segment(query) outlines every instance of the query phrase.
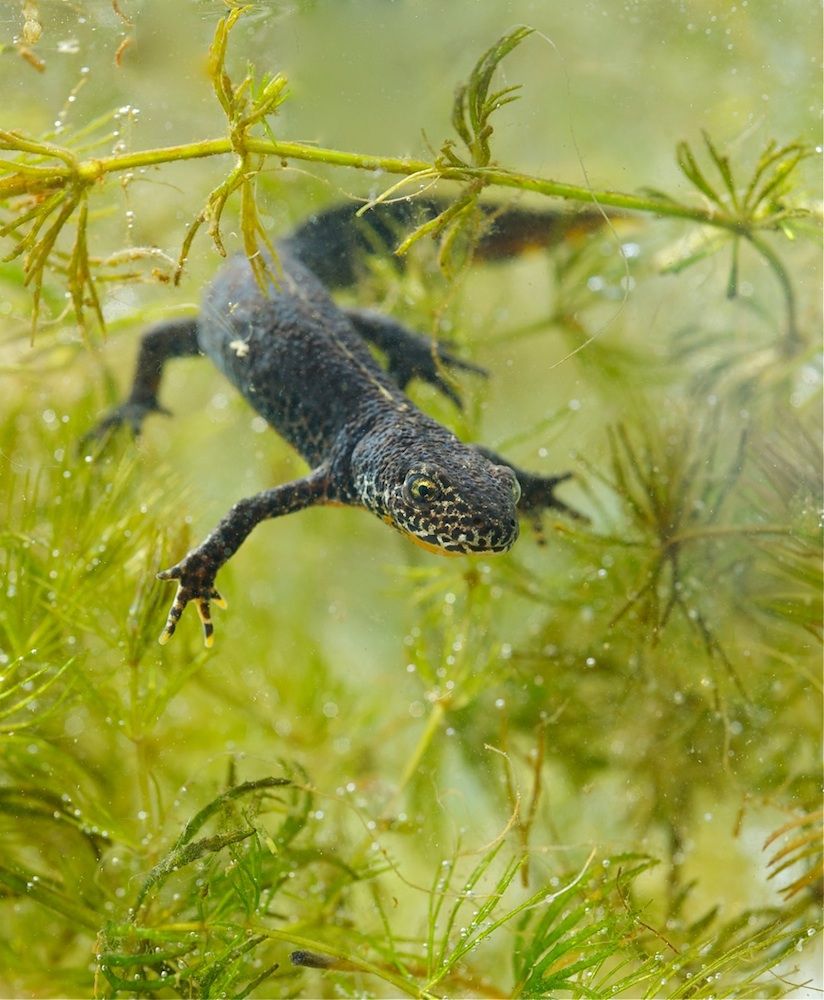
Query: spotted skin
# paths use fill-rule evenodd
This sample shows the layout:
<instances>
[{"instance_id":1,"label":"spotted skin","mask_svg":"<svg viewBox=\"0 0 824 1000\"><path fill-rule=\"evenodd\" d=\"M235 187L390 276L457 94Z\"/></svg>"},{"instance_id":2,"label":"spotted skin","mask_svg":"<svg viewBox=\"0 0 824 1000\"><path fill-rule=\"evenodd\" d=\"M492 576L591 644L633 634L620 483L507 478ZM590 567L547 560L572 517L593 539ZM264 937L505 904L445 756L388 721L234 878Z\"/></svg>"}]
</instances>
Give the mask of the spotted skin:
<instances>
[{"instance_id":1,"label":"spotted skin","mask_svg":"<svg viewBox=\"0 0 824 1000\"><path fill-rule=\"evenodd\" d=\"M552 507L572 513L552 492L567 476L541 477L521 470L487 449L460 442L454 434L415 407L402 390L414 376L429 381L460 406L447 369L484 372L379 313L338 308L326 289L356 281L362 254L390 248L400 227L432 217L439 204L428 201L379 206L369 214L369 231L350 205L316 216L279 245L278 280L262 293L244 256L229 260L206 292L198 317L158 324L142 337L129 398L100 422L94 434L125 423L137 434L149 412L165 412L157 399L164 365L171 358L205 353L262 417L306 459L312 470L307 476L238 501L202 543L158 577L178 584L160 643L169 641L189 603L196 605L207 647L214 641L211 605L226 606L215 585L215 576L259 522L315 505L338 504L365 508L428 550L446 554L506 552L517 540L519 513L537 522L543 509ZM553 244L571 228L593 227L592 212L575 217L496 209L490 211L490 227L478 244L476 257L493 259L520 247ZM387 371L378 364L364 341L379 347L387 356Z\"/></svg>"},{"instance_id":2,"label":"spotted skin","mask_svg":"<svg viewBox=\"0 0 824 1000\"><path fill-rule=\"evenodd\" d=\"M354 483L362 504L390 524L433 549L449 554L507 551L518 538L517 502L520 488L513 469L460 442L448 431L415 410L405 421L396 421L360 442L353 453Z\"/></svg>"}]
</instances>

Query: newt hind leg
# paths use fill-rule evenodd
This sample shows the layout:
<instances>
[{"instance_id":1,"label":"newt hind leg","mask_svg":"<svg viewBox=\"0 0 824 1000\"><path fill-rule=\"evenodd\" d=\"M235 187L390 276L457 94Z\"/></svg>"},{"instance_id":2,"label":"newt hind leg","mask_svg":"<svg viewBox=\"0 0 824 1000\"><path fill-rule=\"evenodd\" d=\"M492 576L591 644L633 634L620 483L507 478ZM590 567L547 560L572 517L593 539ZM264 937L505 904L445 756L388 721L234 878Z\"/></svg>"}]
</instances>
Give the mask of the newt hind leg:
<instances>
[{"instance_id":1,"label":"newt hind leg","mask_svg":"<svg viewBox=\"0 0 824 1000\"><path fill-rule=\"evenodd\" d=\"M84 438L84 443L90 439L102 436L109 430L126 424L136 436L141 431L143 422L147 415L154 412L169 413L159 402L158 395L165 363L174 358L200 354L197 336L197 317L190 317L160 323L150 328L142 335L130 391L126 400L107 414Z\"/></svg>"},{"instance_id":2,"label":"newt hind leg","mask_svg":"<svg viewBox=\"0 0 824 1000\"><path fill-rule=\"evenodd\" d=\"M415 377L420 378L435 387L460 408L462 403L450 380L445 377L445 369L458 369L483 376L488 374L485 369L460 358L436 342L411 330L393 319L373 310L358 308L344 310L358 333L365 339L384 352L388 361L388 372L402 390Z\"/></svg>"}]
</instances>

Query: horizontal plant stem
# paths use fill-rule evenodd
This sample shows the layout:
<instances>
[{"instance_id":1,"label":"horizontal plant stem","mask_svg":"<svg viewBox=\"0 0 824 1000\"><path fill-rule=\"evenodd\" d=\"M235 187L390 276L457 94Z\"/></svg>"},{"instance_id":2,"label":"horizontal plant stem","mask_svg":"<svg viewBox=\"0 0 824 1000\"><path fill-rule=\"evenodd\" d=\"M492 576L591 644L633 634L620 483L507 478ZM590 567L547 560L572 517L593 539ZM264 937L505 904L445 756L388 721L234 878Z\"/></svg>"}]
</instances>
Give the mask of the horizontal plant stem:
<instances>
[{"instance_id":1,"label":"horizontal plant stem","mask_svg":"<svg viewBox=\"0 0 824 1000\"><path fill-rule=\"evenodd\" d=\"M611 191L603 191L547 179L498 167L460 167L439 165L423 160L355 153L294 142L246 138L244 145L245 151L287 160L293 159L403 176L423 175L429 178L465 182L478 179L489 185L530 191L547 196L662 216L687 219L703 224L738 232L749 231L753 224L708 208L684 205L669 200ZM74 169L66 164L57 165L49 171L43 170L36 176L26 176L22 165L19 173L0 179L0 199L66 186L72 183L91 184L112 173L237 152L229 137L83 160Z\"/></svg>"}]
</instances>

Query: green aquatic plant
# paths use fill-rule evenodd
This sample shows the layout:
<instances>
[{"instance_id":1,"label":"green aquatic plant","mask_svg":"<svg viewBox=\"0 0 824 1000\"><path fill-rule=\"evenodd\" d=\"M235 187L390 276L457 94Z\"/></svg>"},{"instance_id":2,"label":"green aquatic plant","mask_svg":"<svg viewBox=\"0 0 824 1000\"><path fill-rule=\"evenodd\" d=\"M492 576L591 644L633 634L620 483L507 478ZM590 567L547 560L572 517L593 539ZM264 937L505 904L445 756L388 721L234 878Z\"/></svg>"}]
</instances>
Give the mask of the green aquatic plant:
<instances>
[{"instance_id":1,"label":"green aquatic plant","mask_svg":"<svg viewBox=\"0 0 824 1000\"><path fill-rule=\"evenodd\" d=\"M607 191L510 169L497 159L498 128L516 110L515 60L538 38L528 27L508 31L481 53L451 103L451 134L422 159L339 150L287 138L287 81L276 65L236 67L245 25L262 25L266 4L197 8L215 26L198 89L217 100L225 135L139 149L120 144L134 110L107 111L47 132L0 130L0 272L8 330L0 363L9 399L0 418L0 988L8 994L101 996L285 996L752 997L797 995L811 975L820 927L821 476L814 332L819 315L808 255L818 220L802 185L810 145L744 137L732 152L709 135L674 151L687 193ZM170 390L180 444L159 420L141 440L83 441L116 392L95 332L105 326L112 341L166 312L165 304L113 309L113 289L183 280L207 234L220 255L236 247L277 281L269 214L288 164L370 176L365 202L407 196L441 180L457 186L443 214L397 239L405 269L377 262L365 279L373 296L414 325L458 339L470 357L527 370L510 406L533 404L526 419L493 426L490 444L529 466L575 467L568 495L586 517L526 525L517 549L503 559L433 561L370 535L343 511L310 511L227 568L227 592L247 592L245 612L226 625L226 644L209 656L185 636L161 651L155 640L168 596L153 574L192 542L212 507L208 493L237 496L242 465L281 481L295 461L251 424L230 464L217 460L238 410L193 368ZM467 268L482 220L474 205L492 189L602 206L609 225L525 266L529 311L509 311L509 281L476 280ZM179 249L108 245L107 219L139 194L142 169L158 177L232 157L218 182L194 178L180 201ZM461 415L422 387L419 399L468 438L477 434L495 379L469 387ZM52 30L46 4L25 4L16 50L30 72ZM119 61L141 12L114 6ZM301 177L301 210L311 211L312 180Z\"/></svg>"},{"instance_id":2,"label":"green aquatic plant","mask_svg":"<svg viewBox=\"0 0 824 1000\"><path fill-rule=\"evenodd\" d=\"M205 208L197 215L185 237L175 277L177 281L195 235L205 222L220 253L226 255L220 235L220 220L230 195L240 191L240 225L245 249L258 276L263 279L261 249L273 250L257 213L253 184L265 157L323 163L363 170L400 174L417 181L449 180L465 183L467 192L443 213L408 237L398 248L402 254L422 235L443 235L442 261L448 259L449 249L481 190L488 186L501 186L620 209L690 220L727 233L737 248L737 237L744 237L767 259L782 284L788 305L788 340L793 346L798 338L792 287L778 256L759 234L778 229L791 234L793 222L811 215L808 208L784 204L795 167L811 152L798 142L779 148L770 140L740 198L728 158L721 156L708 136L704 139L726 189L726 197L718 193L706 178L686 142L678 147L678 162L688 179L711 201L711 208L683 204L659 192L644 196L597 190L525 175L493 165L491 158L492 114L516 98L514 86L490 93L493 75L501 60L532 33L530 28L519 28L503 37L480 58L466 86L459 87L452 112L452 125L467 148L468 158L459 157L450 138L433 163L344 152L276 139L269 121L285 98L287 79L280 73L256 82L251 71L236 85L225 69L229 35L241 16L252 8L232 3L230 11L219 21L209 55L208 72L216 96L227 119L229 137L164 148L83 159L84 146L65 145L0 129L0 149L13 155L0 160L0 200L10 206L9 216L0 228L0 235L16 239L5 260L22 259L26 284L33 288L33 331L38 322L45 268L53 263L64 272L77 320L82 325L87 307L104 323L88 251L88 197L108 176L134 172L144 167L233 153L237 163L224 181L209 194ZM75 232L70 252L61 254L57 239L71 222ZM728 285L733 293L737 282L737 255ZM74 138L88 143L88 126ZM257 138L251 132L261 127L268 138Z\"/></svg>"}]
</instances>

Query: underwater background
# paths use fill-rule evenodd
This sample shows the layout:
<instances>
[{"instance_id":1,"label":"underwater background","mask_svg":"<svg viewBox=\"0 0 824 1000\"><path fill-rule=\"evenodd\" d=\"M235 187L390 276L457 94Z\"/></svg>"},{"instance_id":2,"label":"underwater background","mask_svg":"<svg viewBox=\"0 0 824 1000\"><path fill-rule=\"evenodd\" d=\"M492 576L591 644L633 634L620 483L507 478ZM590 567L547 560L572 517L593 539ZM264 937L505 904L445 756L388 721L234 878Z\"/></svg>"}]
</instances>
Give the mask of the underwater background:
<instances>
[{"instance_id":1,"label":"underwater background","mask_svg":"<svg viewBox=\"0 0 824 1000\"><path fill-rule=\"evenodd\" d=\"M209 0L26 1L0 9L0 379L0 994L4 996L816 997L821 959L821 256L820 12L814 5L766 0L590 0L572 5L524 0L299 0L238 5ZM305 466L204 358L171 364L160 398L173 414L98 443L83 438L126 388L141 330L157 319L191 314L221 261L205 211L178 283L173 280L186 233L236 164L231 145L81 176L71 164L227 139L226 94L251 107L281 73L276 112L253 127L259 141L297 143L296 156L253 156L249 188L229 194L219 227L227 253L244 251L253 199L261 232L274 241L323 206L428 191L458 199L472 181L437 181L450 152L470 163L452 117L455 93L489 49L521 23L536 29L494 64L492 91L521 86L490 113L490 164L522 179L486 185L483 201L571 211L595 200L618 214L597 231L512 261L468 267L468 253L438 257L438 240L420 238L403 270L380 258L341 302L372 306L449 343L490 375L459 377L462 411L425 384L409 387L415 402L466 440L479 441L535 472L576 474L559 492L586 520L550 513L504 557L439 559L357 509L315 509L259 526L217 579L229 609L215 612L216 644L207 651L191 609L166 647L156 643L174 590L154 575L200 541L237 499L304 474ZM546 198L524 176L570 185L583 199ZM412 157L433 168L405 180L387 160ZM646 207L622 211L616 191ZM737 225L702 225L715 212Z\"/></svg>"}]
</instances>

